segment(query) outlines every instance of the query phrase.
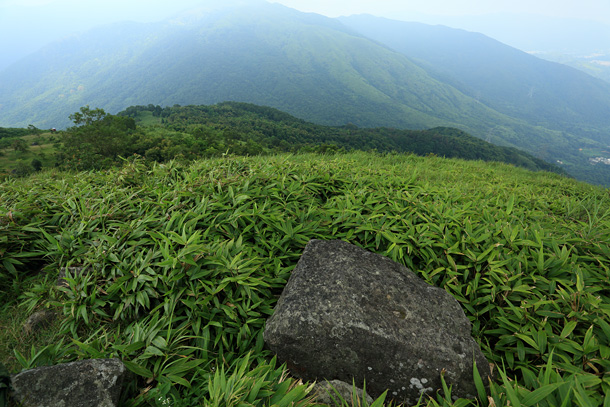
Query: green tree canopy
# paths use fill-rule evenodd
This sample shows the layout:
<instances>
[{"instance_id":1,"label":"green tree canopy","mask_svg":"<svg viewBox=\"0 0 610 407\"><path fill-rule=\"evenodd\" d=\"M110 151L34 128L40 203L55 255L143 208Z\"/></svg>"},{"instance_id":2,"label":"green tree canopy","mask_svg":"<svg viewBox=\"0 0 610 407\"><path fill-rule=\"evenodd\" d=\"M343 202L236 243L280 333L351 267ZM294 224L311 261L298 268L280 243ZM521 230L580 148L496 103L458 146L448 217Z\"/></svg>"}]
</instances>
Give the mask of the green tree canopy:
<instances>
[{"instance_id":1,"label":"green tree canopy","mask_svg":"<svg viewBox=\"0 0 610 407\"><path fill-rule=\"evenodd\" d=\"M13 140L11 144L12 148L16 151L23 152L27 152L29 148L26 141L22 139L18 138Z\"/></svg>"},{"instance_id":2,"label":"green tree canopy","mask_svg":"<svg viewBox=\"0 0 610 407\"><path fill-rule=\"evenodd\" d=\"M104 168L109 166L117 160L120 155L129 155L134 141L136 126L133 118L108 114L102 109L98 108L92 109L88 106L83 106L80 111L70 115L70 119L74 122L75 126L69 128L64 134L63 146L64 163L73 168L82 170Z\"/></svg>"}]
</instances>

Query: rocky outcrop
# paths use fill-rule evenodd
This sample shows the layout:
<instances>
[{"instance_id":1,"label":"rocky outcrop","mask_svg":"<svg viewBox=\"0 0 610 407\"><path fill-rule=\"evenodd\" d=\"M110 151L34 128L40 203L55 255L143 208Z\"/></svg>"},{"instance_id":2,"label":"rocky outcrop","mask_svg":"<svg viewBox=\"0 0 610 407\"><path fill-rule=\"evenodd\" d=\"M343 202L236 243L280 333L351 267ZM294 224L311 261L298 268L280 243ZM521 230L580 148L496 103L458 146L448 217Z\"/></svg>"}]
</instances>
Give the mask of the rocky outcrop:
<instances>
[{"instance_id":1,"label":"rocky outcrop","mask_svg":"<svg viewBox=\"0 0 610 407\"><path fill-rule=\"evenodd\" d=\"M53 323L56 318L56 314L52 311L48 310L40 310L30 315L23 325L23 331L25 335L29 335L39 330L48 326Z\"/></svg>"},{"instance_id":2,"label":"rocky outcrop","mask_svg":"<svg viewBox=\"0 0 610 407\"><path fill-rule=\"evenodd\" d=\"M123 363L117 359L93 359L51 366L47 366L25 371L13 376L11 380L13 389L12 396L25 407L114 407L118 405L123 384L127 371Z\"/></svg>"},{"instance_id":3,"label":"rocky outcrop","mask_svg":"<svg viewBox=\"0 0 610 407\"><path fill-rule=\"evenodd\" d=\"M57 286L64 287L68 287L69 285L66 279L68 273L73 277L83 274L86 274L88 271L88 269L84 267L61 267L56 284Z\"/></svg>"},{"instance_id":4,"label":"rocky outcrop","mask_svg":"<svg viewBox=\"0 0 610 407\"><path fill-rule=\"evenodd\" d=\"M40 310L30 315L23 325L24 334L29 335L52 324L57 319L58 315L54 312L50 310ZM88 273L88 269L83 267L61 267L59 273L56 283L57 287L70 287L66 278L68 274L73 277Z\"/></svg>"},{"instance_id":5,"label":"rocky outcrop","mask_svg":"<svg viewBox=\"0 0 610 407\"><path fill-rule=\"evenodd\" d=\"M471 325L457 301L444 290L428 285L407 268L384 257L367 251L345 242L312 240L308 243L279 300L273 316L267 321L264 337L268 347L278 355L278 359L286 362L292 374L307 380L339 380L362 387L365 381L367 392L376 397L388 389L388 398L414 405L423 393L432 395L442 387L441 374L453 388L452 395L460 397L473 397L477 394L472 375L475 359L482 377L490 376L489 364L471 335Z\"/></svg>"}]
</instances>

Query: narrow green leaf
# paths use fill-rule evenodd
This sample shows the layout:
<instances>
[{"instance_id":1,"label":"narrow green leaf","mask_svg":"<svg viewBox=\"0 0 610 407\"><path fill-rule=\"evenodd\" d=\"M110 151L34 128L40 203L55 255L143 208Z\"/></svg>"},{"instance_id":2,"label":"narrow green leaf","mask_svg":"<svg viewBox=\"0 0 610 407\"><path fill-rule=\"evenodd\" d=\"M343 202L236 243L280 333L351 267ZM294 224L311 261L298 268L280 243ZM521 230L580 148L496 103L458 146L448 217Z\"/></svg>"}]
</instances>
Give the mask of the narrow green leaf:
<instances>
[{"instance_id":1,"label":"narrow green leaf","mask_svg":"<svg viewBox=\"0 0 610 407\"><path fill-rule=\"evenodd\" d=\"M140 376L142 376L147 378L151 378L153 377L153 373L149 370L133 362L124 360L123 362L128 369L132 372Z\"/></svg>"},{"instance_id":2,"label":"narrow green leaf","mask_svg":"<svg viewBox=\"0 0 610 407\"><path fill-rule=\"evenodd\" d=\"M290 407L294 405L294 402L303 399L306 395L306 386L302 385L298 385L282 397L276 404L280 407Z\"/></svg>"},{"instance_id":3,"label":"narrow green leaf","mask_svg":"<svg viewBox=\"0 0 610 407\"><path fill-rule=\"evenodd\" d=\"M476 359L473 362L473 377L479 400L484 406L488 406L488 401L487 397L486 390L484 383L481 377L476 364Z\"/></svg>"},{"instance_id":4,"label":"narrow green leaf","mask_svg":"<svg viewBox=\"0 0 610 407\"><path fill-rule=\"evenodd\" d=\"M506 214L509 215L512 213L514 203L515 199L515 194L511 195L508 201L506 210Z\"/></svg>"},{"instance_id":5,"label":"narrow green leaf","mask_svg":"<svg viewBox=\"0 0 610 407\"><path fill-rule=\"evenodd\" d=\"M185 379L182 377L174 375L168 375L164 376L167 377L171 382L182 385L188 388L191 388L191 384Z\"/></svg>"},{"instance_id":6,"label":"narrow green leaf","mask_svg":"<svg viewBox=\"0 0 610 407\"><path fill-rule=\"evenodd\" d=\"M565 338L570 335L575 328L577 324L577 321L568 321L570 322L566 323L560 335L560 337Z\"/></svg>"},{"instance_id":7,"label":"narrow green leaf","mask_svg":"<svg viewBox=\"0 0 610 407\"><path fill-rule=\"evenodd\" d=\"M503 382L506 393L513 407L521 407L521 404L518 395L513 387L512 383L517 383L509 381L507 376L503 369L498 368L500 374Z\"/></svg>"},{"instance_id":8,"label":"narrow green leaf","mask_svg":"<svg viewBox=\"0 0 610 407\"><path fill-rule=\"evenodd\" d=\"M158 356L164 356L164 353L156 347L151 345L151 346L146 347L145 351L145 355L148 354Z\"/></svg>"},{"instance_id":9,"label":"narrow green leaf","mask_svg":"<svg viewBox=\"0 0 610 407\"><path fill-rule=\"evenodd\" d=\"M543 371L543 379L542 384L543 386L547 385L551 383L550 377L553 370L553 364L552 364L554 349L551 349L551 350L548 357L547 363Z\"/></svg>"},{"instance_id":10,"label":"narrow green leaf","mask_svg":"<svg viewBox=\"0 0 610 407\"><path fill-rule=\"evenodd\" d=\"M541 401L546 398L552 393L560 386L565 383L560 382L558 383L553 383L540 387L523 397L520 401L526 406L535 406Z\"/></svg>"},{"instance_id":11,"label":"narrow green leaf","mask_svg":"<svg viewBox=\"0 0 610 407\"><path fill-rule=\"evenodd\" d=\"M74 339L72 339L73 343L74 343L81 349L93 358L103 358L104 354L96 349L92 346L88 344L86 344Z\"/></svg>"},{"instance_id":12,"label":"narrow green leaf","mask_svg":"<svg viewBox=\"0 0 610 407\"><path fill-rule=\"evenodd\" d=\"M376 399L374 401L370 406L371 407L383 407L386 399L388 390L386 390Z\"/></svg>"},{"instance_id":13,"label":"narrow green leaf","mask_svg":"<svg viewBox=\"0 0 610 407\"><path fill-rule=\"evenodd\" d=\"M539 347L535 340L531 337L527 335L519 333L515 333L515 336L525 342L533 348L536 349L540 348Z\"/></svg>"},{"instance_id":14,"label":"narrow green leaf","mask_svg":"<svg viewBox=\"0 0 610 407\"><path fill-rule=\"evenodd\" d=\"M580 407L596 407L596 404L594 400L592 401L589 397L584 388L579 382L580 381L576 380L575 387L575 391L574 395L579 404Z\"/></svg>"}]
</instances>

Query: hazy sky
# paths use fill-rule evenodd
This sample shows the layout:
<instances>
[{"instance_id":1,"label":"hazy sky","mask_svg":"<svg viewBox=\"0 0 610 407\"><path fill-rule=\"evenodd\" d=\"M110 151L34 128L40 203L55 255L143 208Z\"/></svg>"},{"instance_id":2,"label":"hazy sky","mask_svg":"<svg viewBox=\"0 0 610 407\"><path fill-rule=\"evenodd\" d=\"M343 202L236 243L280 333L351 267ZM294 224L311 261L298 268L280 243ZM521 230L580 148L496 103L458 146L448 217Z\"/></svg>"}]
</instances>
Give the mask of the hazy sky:
<instances>
[{"instance_id":1,"label":"hazy sky","mask_svg":"<svg viewBox=\"0 0 610 407\"><path fill-rule=\"evenodd\" d=\"M157 21L202 3L223 3L227 0L0 0L0 69L46 44L76 32L84 31L94 26L112 22L129 20L144 22ZM558 17L568 17L595 20L610 24L610 0L409 0L273 0L302 11L315 12L332 17L343 15L364 13L406 20L422 19L421 14L442 16L473 15L502 12L529 13ZM435 18L429 17L425 22L432 23Z\"/></svg>"},{"instance_id":2,"label":"hazy sky","mask_svg":"<svg viewBox=\"0 0 610 407\"><path fill-rule=\"evenodd\" d=\"M334 16L366 13L391 17L397 14L404 15L411 13L438 15L476 15L503 12L537 14L559 17L581 18L602 21L610 23L610 1L606 0L451 0L343 0L336 1L319 0L273 0L277 2L304 11L312 11L330 16Z\"/></svg>"}]
</instances>

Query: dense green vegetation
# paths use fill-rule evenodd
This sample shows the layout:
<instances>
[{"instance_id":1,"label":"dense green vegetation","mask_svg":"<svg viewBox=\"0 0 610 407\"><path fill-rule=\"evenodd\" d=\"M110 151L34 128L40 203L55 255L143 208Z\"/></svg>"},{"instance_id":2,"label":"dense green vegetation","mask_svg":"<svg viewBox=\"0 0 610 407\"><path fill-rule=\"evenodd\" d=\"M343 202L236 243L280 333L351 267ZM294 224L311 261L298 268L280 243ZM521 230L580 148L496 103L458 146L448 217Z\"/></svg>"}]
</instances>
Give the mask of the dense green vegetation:
<instances>
[{"instance_id":1,"label":"dense green vegetation","mask_svg":"<svg viewBox=\"0 0 610 407\"><path fill-rule=\"evenodd\" d=\"M133 150L133 144L139 139L134 134L136 127L135 120L121 116L108 115L101 109L92 109L87 106L70 116L75 125L64 133L62 154L60 163L69 168L83 169L104 168L111 166L122 156L131 155Z\"/></svg>"},{"instance_id":2,"label":"dense green vegetation","mask_svg":"<svg viewBox=\"0 0 610 407\"><path fill-rule=\"evenodd\" d=\"M31 125L26 128L6 128L0 127L0 140L2 139L15 138L29 135L34 134L40 134L42 131Z\"/></svg>"},{"instance_id":3,"label":"dense green vegetation","mask_svg":"<svg viewBox=\"0 0 610 407\"><path fill-rule=\"evenodd\" d=\"M274 152L325 151L348 150L374 150L380 152L411 152L419 155L434 154L440 156L479 160L505 162L533 170L543 170L565 173L560 168L514 148L499 147L452 128L436 128L428 130L414 131L385 128L359 128L352 124L339 127L324 126L306 122L273 108L243 103L226 102L211 106L178 106L162 108L158 106L133 106L118 114L152 122L148 112L161 123L155 128L144 130L153 138L156 131L162 128L182 134L181 142L197 148L192 149L212 155L229 152L235 154L256 154ZM138 151L140 155L150 156L154 152L167 159L174 157L163 153L157 144L152 151Z\"/></svg>"},{"instance_id":4,"label":"dense green vegetation","mask_svg":"<svg viewBox=\"0 0 610 407\"><path fill-rule=\"evenodd\" d=\"M595 184L610 186L610 166L602 164L592 166L588 161L589 155L584 152L596 150L605 156L604 149L594 143L581 145L590 148L580 149L566 141L553 144L550 139L536 140L531 143L543 143L547 160L554 154L550 150L561 150L565 161L555 165L515 147L501 147L471 136L455 128L435 128L428 130L403 130L392 128L360 128L351 123L338 127L312 124L272 108L244 103L226 102L211 106L184 106L162 107L151 105L130 107L118 114L136 118L141 125L159 125L146 131L146 140L176 138L178 144L190 146L192 150L175 148L174 142L164 141L169 154L163 153L163 148L149 143L146 147L154 149L148 154L158 160L174 158L176 154L187 157L213 156L229 151L235 154L256 154L272 152L324 151L340 148L346 149L375 150L381 152L412 152L420 155L433 154L445 157L505 162L533 170L543 170L567 174ZM496 132L503 132L507 138L515 135L507 129L497 125ZM138 154L147 154L139 149Z\"/></svg>"},{"instance_id":5,"label":"dense green vegetation","mask_svg":"<svg viewBox=\"0 0 610 407\"><path fill-rule=\"evenodd\" d=\"M343 239L407 265L430 284L444 288L458 300L473 325L473 335L499 374L488 392L480 388L480 406L603 406L610 404L610 250L610 203L607 190L548 173L535 173L503 164L395 154L356 153L329 155L284 155L246 158L226 157L181 164L174 161L161 164L135 158L116 170L72 173L49 170L24 179L10 179L0 184L0 326L0 358L11 370L90 357L120 357L135 374L123 405L223 406L312 405L304 398L307 388L283 377L282 369L263 347L261 331L308 239ZM60 316L56 325L24 339L19 324L36 309L52 309ZM88 271L68 277L67 288L55 286L60 267L83 266ZM468 400L452 401L449 390L423 404L465 406Z\"/></svg>"},{"instance_id":6,"label":"dense green vegetation","mask_svg":"<svg viewBox=\"0 0 610 407\"><path fill-rule=\"evenodd\" d=\"M356 150L384 152L409 152L421 155L434 154L440 156L489 161L500 161L534 170L542 170L564 173L562 169L514 148L496 146L452 128L436 128L428 130L414 131L387 128L361 129L351 124L340 127L330 127L309 123L272 108L242 103L227 102L211 106L162 107L151 105L130 107L117 115L111 115L99 108L95 109L85 106L71 116L75 125L57 136L39 137L35 141L42 149L35 152L28 145L30 137L6 139L6 165L0 158L0 168L5 168L5 174L26 175L41 167L60 166L66 169L90 170L107 168L122 164L125 158L135 154L152 161L163 162L173 159L190 160L205 157L215 157L228 154L241 155L272 154L282 152L326 152ZM52 140L61 140L62 146L48 144ZM36 169L32 163L41 162ZM17 144L24 148L18 151Z\"/></svg>"},{"instance_id":7,"label":"dense green vegetation","mask_svg":"<svg viewBox=\"0 0 610 407\"><path fill-rule=\"evenodd\" d=\"M58 149L61 145L59 135L51 133L46 133L29 129L10 129L7 136L0 139L0 180L5 178L10 175L19 176L24 176L43 168L49 168L55 166L57 162L57 153ZM8 129L0 129L1 132Z\"/></svg>"}]
</instances>

